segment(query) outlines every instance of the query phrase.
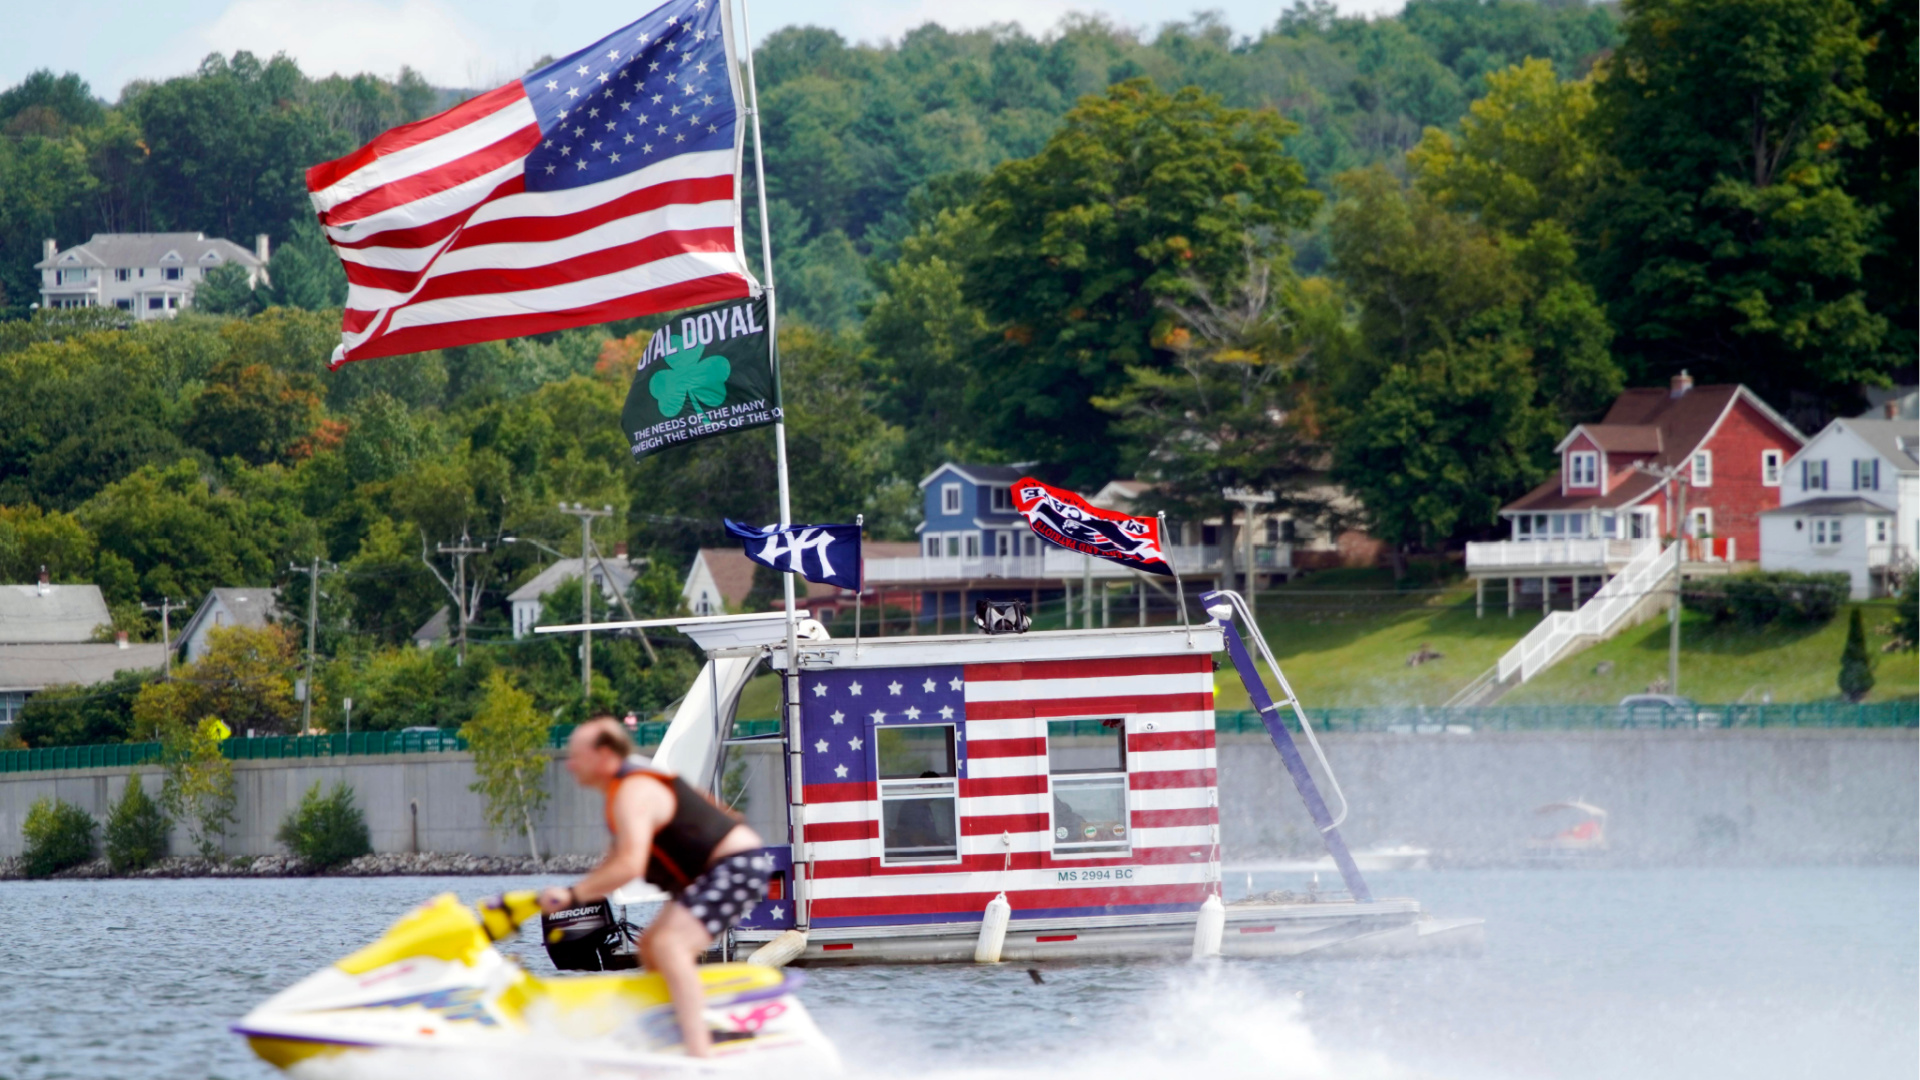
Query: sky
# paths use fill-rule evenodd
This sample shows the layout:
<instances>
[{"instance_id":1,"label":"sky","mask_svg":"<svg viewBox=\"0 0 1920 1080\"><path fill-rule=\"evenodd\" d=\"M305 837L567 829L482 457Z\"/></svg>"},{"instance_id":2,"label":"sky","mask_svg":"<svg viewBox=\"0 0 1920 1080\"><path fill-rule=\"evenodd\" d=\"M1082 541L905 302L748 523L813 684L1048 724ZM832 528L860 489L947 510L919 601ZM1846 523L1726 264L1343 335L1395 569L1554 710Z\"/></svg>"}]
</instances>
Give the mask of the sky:
<instances>
[{"instance_id":1,"label":"sky","mask_svg":"<svg viewBox=\"0 0 1920 1080\"><path fill-rule=\"evenodd\" d=\"M12 5L0 43L0 87L12 86L33 70L78 71L99 97L113 101L127 80L186 74L209 52L288 53L310 75L369 71L389 77L408 64L442 87L475 88L496 86L522 73L543 55L564 55L637 18L654 4L582 0L169 0L96 0L86 3L67 1ZM759 0L749 12L756 38L785 25L815 25L834 29L852 42L880 42L931 20L956 29L1016 21L1032 34L1044 34L1070 13L1095 14L1143 31L1190 17L1194 10L1218 9L1238 35L1251 35L1272 24L1290 0L1202 0L1191 8L1146 0L973 0L957 6L949 0L895 0L886 4L853 0ZM1398 10L1404 0L1337 0L1348 13L1386 14Z\"/></svg>"}]
</instances>

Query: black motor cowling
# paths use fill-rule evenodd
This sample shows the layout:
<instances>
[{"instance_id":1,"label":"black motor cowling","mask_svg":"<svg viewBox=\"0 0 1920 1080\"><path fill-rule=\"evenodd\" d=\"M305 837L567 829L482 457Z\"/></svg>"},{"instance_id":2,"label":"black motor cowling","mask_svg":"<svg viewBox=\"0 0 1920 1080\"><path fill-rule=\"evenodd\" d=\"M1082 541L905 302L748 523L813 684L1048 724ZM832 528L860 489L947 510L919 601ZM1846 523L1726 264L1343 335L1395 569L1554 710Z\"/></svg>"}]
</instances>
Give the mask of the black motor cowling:
<instances>
[{"instance_id":1,"label":"black motor cowling","mask_svg":"<svg viewBox=\"0 0 1920 1080\"><path fill-rule=\"evenodd\" d=\"M632 969L638 966L638 958L633 946L632 926L623 919L616 919L611 903L604 899L597 902L542 915L542 942L557 969L587 971Z\"/></svg>"}]
</instances>

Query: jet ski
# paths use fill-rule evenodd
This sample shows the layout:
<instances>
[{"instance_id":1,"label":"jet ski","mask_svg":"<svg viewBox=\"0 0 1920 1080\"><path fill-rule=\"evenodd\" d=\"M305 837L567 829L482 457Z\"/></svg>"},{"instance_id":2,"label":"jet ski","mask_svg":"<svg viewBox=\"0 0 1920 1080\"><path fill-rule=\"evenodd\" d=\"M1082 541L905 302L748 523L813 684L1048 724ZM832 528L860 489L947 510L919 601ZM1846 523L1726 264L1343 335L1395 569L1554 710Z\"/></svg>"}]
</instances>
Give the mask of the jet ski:
<instances>
[{"instance_id":1,"label":"jet ski","mask_svg":"<svg viewBox=\"0 0 1920 1080\"><path fill-rule=\"evenodd\" d=\"M540 978L492 947L538 911L535 892L509 892L468 908L449 892L436 897L400 918L379 940L269 998L232 1026L262 1059L285 1070L333 1072L344 1056L373 1053L404 1058L424 1055L453 1064L463 1057L496 1065L518 1057L550 1067L561 1062L583 1074L631 1076L723 1072L769 1064L815 1072L838 1072L839 1057L794 994L801 976L786 970L747 964L712 964L699 969L707 997L705 1014L713 1037L713 1058L686 1057L667 988L657 974L632 972Z\"/></svg>"}]
</instances>

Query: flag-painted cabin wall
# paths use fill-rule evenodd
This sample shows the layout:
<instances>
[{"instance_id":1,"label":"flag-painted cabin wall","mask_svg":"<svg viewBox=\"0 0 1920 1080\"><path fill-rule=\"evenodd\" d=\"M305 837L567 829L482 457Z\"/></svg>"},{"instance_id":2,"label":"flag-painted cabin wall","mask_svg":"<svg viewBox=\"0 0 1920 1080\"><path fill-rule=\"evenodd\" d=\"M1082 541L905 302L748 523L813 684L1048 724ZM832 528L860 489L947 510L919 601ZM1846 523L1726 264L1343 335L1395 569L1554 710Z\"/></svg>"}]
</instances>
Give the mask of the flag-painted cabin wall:
<instances>
[{"instance_id":1,"label":"flag-painted cabin wall","mask_svg":"<svg viewBox=\"0 0 1920 1080\"><path fill-rule=\"evenodd\" d=\"M1025 474L1019 469L1009 466L944 463L920 482L923 498L923 522L916 527L921 539L923 557L976 559L1039 554L1039 543L1014 509L1010 493L1011 485Z\"/></svg>"},{"instance_id":2,"label":"flag-painted cabin wall","mask_svg":"<svg viewBox=\"0 0 1920 1080\"><path fill-rule=\"evenodd\" d=\"M899 649L868 642L858 662L800 674L805 838L812 856L812 922L819 928L977 922L988 900L1005 891L1017 920L1194 910L1219 884L1212 659L1201 632L1192 647L1178 629L1055 633L967 639L951 663L927 663L950 638ZM792 925L790 903L755 913L750 929Z\"/></svg>"}]
</instances>

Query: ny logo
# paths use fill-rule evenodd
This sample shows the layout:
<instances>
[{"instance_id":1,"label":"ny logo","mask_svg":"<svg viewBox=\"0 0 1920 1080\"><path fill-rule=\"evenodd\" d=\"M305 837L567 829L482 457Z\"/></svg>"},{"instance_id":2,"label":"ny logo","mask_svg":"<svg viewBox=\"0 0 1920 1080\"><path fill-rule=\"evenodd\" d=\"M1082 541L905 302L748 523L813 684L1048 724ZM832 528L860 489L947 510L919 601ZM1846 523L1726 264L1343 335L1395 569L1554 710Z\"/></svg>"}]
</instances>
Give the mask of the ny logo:
<instances>
[{"instance_id":1,"label":"ny logo","mask_svg":"<svg viewBox=\"0 0 1920 1080\"><path fill-rule=\"evenodd\" d=\"M760 558L773 565L804 574L803 555L810 550L814 551L818 559L821 578L834 577L835 572L828 558L828 549L835 540L828 530L817 528L807 528L784 533L777 533L770 537L760 551Z\"/></svg>"}]
</instances>

